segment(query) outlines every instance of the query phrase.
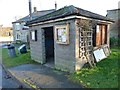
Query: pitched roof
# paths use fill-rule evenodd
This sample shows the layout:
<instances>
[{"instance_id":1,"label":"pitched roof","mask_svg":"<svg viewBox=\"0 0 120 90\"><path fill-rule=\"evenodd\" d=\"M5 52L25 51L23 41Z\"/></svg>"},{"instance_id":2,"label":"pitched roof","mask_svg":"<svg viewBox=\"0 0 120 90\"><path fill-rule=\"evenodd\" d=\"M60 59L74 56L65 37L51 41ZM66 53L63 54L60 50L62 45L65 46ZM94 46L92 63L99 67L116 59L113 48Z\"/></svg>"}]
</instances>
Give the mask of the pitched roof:
<instances>
[{"instance_id":1,"label":"pitched roof","mask_svg":"<svg viewBox=\"0 0 120 90\"><path fill-rule=\"evenodd\" d=\"M56 10L55 9L51 9L49 10L45 10L34 12L32 14L32 19L34 19L47 14L52 12ZM30 20L30 19L29 15L26 16L14 22L11 23L23 22L26 22Z\"/></svg>"},{"instance_id":2,"label":"pitched roof","mask_svg":"<svg viewBox=\"0 0 120 90\"><path fill-rule=\"evenodd\" d=\"M67 6L53 12L45 15L43 16L41 16L35 19L28 22L27 23L26 25L29 25L35 23L46 21L50 20L54 20L58 18L62 18L73 15L82 16L86 17L100 20L111 21L111 20L104 16L94 13L91 12L80 8L76 7L72 5L68 6Z\"/></svg>"},{"instance_id":3,"label":"pitched roof","mask_svg":"<svg viewBox=\"0 0 120 90\"><path fill-rule=\"evenodd\" d=\"M120 8L116 9L106 10L108 11L116 11L120 10Z\"/></svg>"}]
</instances>

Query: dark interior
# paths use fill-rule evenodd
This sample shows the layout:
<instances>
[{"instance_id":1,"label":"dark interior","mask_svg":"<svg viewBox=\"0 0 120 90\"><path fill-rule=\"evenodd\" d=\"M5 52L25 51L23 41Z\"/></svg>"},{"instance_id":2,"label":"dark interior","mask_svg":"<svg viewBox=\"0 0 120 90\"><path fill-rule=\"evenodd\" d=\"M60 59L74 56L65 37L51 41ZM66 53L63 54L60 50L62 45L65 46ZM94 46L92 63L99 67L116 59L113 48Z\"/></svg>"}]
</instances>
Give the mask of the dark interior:
<instances>
[{"instance_id":1,"label":"dark interior","mask_svg":"<svg viewBox=\"0 0 120 90\"><path fill-rule=\"evenodd\" d=\"M46 27L48 28L44 28L45 42L45 50L46 58L46 62L48 62L52 60L53 62L54 58L54 40L53 27Z\"/></svg>"}]
</instances>

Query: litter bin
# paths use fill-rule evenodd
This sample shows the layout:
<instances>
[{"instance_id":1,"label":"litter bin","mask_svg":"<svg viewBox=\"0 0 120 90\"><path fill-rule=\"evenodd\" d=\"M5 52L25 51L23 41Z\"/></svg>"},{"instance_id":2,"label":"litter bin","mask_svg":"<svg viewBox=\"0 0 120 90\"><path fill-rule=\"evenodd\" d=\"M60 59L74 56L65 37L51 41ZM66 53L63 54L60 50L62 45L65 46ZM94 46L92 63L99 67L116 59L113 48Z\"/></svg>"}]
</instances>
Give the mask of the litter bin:
<instances>
[{"instance_id":1,"label":"litter bin","mask_svg":"<svg viewBox=\"0 0 120 90\"><path fill-rule=\"evenodd\" d=\"M15 49L14 45L10 44L6 45L8 46L8 53L10 57L15 57L16 55Z\"/></svg>"},{"instance_id":2,"label":"litter bin","mask_svg":"<svg viewBox=\"0 0 120 90\"><path fill-rule=\"evenodd\" d=\"M18 51L22 54L27 53L26 45L25 44L21 45L18 49Z\"/></svg>"}]
</instances>

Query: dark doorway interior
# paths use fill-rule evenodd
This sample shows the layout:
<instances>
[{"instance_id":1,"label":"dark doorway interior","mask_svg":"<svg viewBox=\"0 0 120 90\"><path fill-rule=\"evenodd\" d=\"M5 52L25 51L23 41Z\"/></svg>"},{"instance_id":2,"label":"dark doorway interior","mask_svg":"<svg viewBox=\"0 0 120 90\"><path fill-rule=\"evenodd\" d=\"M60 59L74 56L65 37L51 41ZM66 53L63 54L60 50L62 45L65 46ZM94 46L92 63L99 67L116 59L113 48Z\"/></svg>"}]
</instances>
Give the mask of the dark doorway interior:
<instances>
[{"instance_id":1,"label":"dark doorway interior","mask_svg":"<svg viewBox=\"0 0 120 90\"><path fill-rule=\"evenodd\" d=\"M54 33L53 35L54 31L53 33L53 27L48 27L44 28L45 42L45 50L46 60L47 64L49 62L50 63L54 63Z\"/></svg>"}]
</instances>

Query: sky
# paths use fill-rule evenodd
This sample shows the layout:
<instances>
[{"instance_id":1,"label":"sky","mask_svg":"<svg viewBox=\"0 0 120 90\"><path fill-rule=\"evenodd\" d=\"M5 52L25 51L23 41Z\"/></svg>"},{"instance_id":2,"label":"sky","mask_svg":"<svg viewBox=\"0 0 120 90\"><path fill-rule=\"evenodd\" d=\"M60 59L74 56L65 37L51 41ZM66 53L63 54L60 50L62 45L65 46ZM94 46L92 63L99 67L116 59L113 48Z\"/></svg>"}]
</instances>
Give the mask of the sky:
<instances>
[{"instance_id":1,"label":"sky","mask_svg":"<svg viewBox=\"0 0 120 90\"><path fill-rule=\"evenodd\" d=\"M96 13L104 16L107 14L107 10L116 9L118 8L118 3L120 0L31 0L32 2L32 8L36 6L38 11L43 10L54 9L55 7L55 1L57 4L57 9L61 8L65 6L73 5L80 8ZM12 26L12 22L29 14L29 10L28 3L29 0L0 0L0 25L3 25L5 27L10 27Z\"/></svg>"}]
</instances>

